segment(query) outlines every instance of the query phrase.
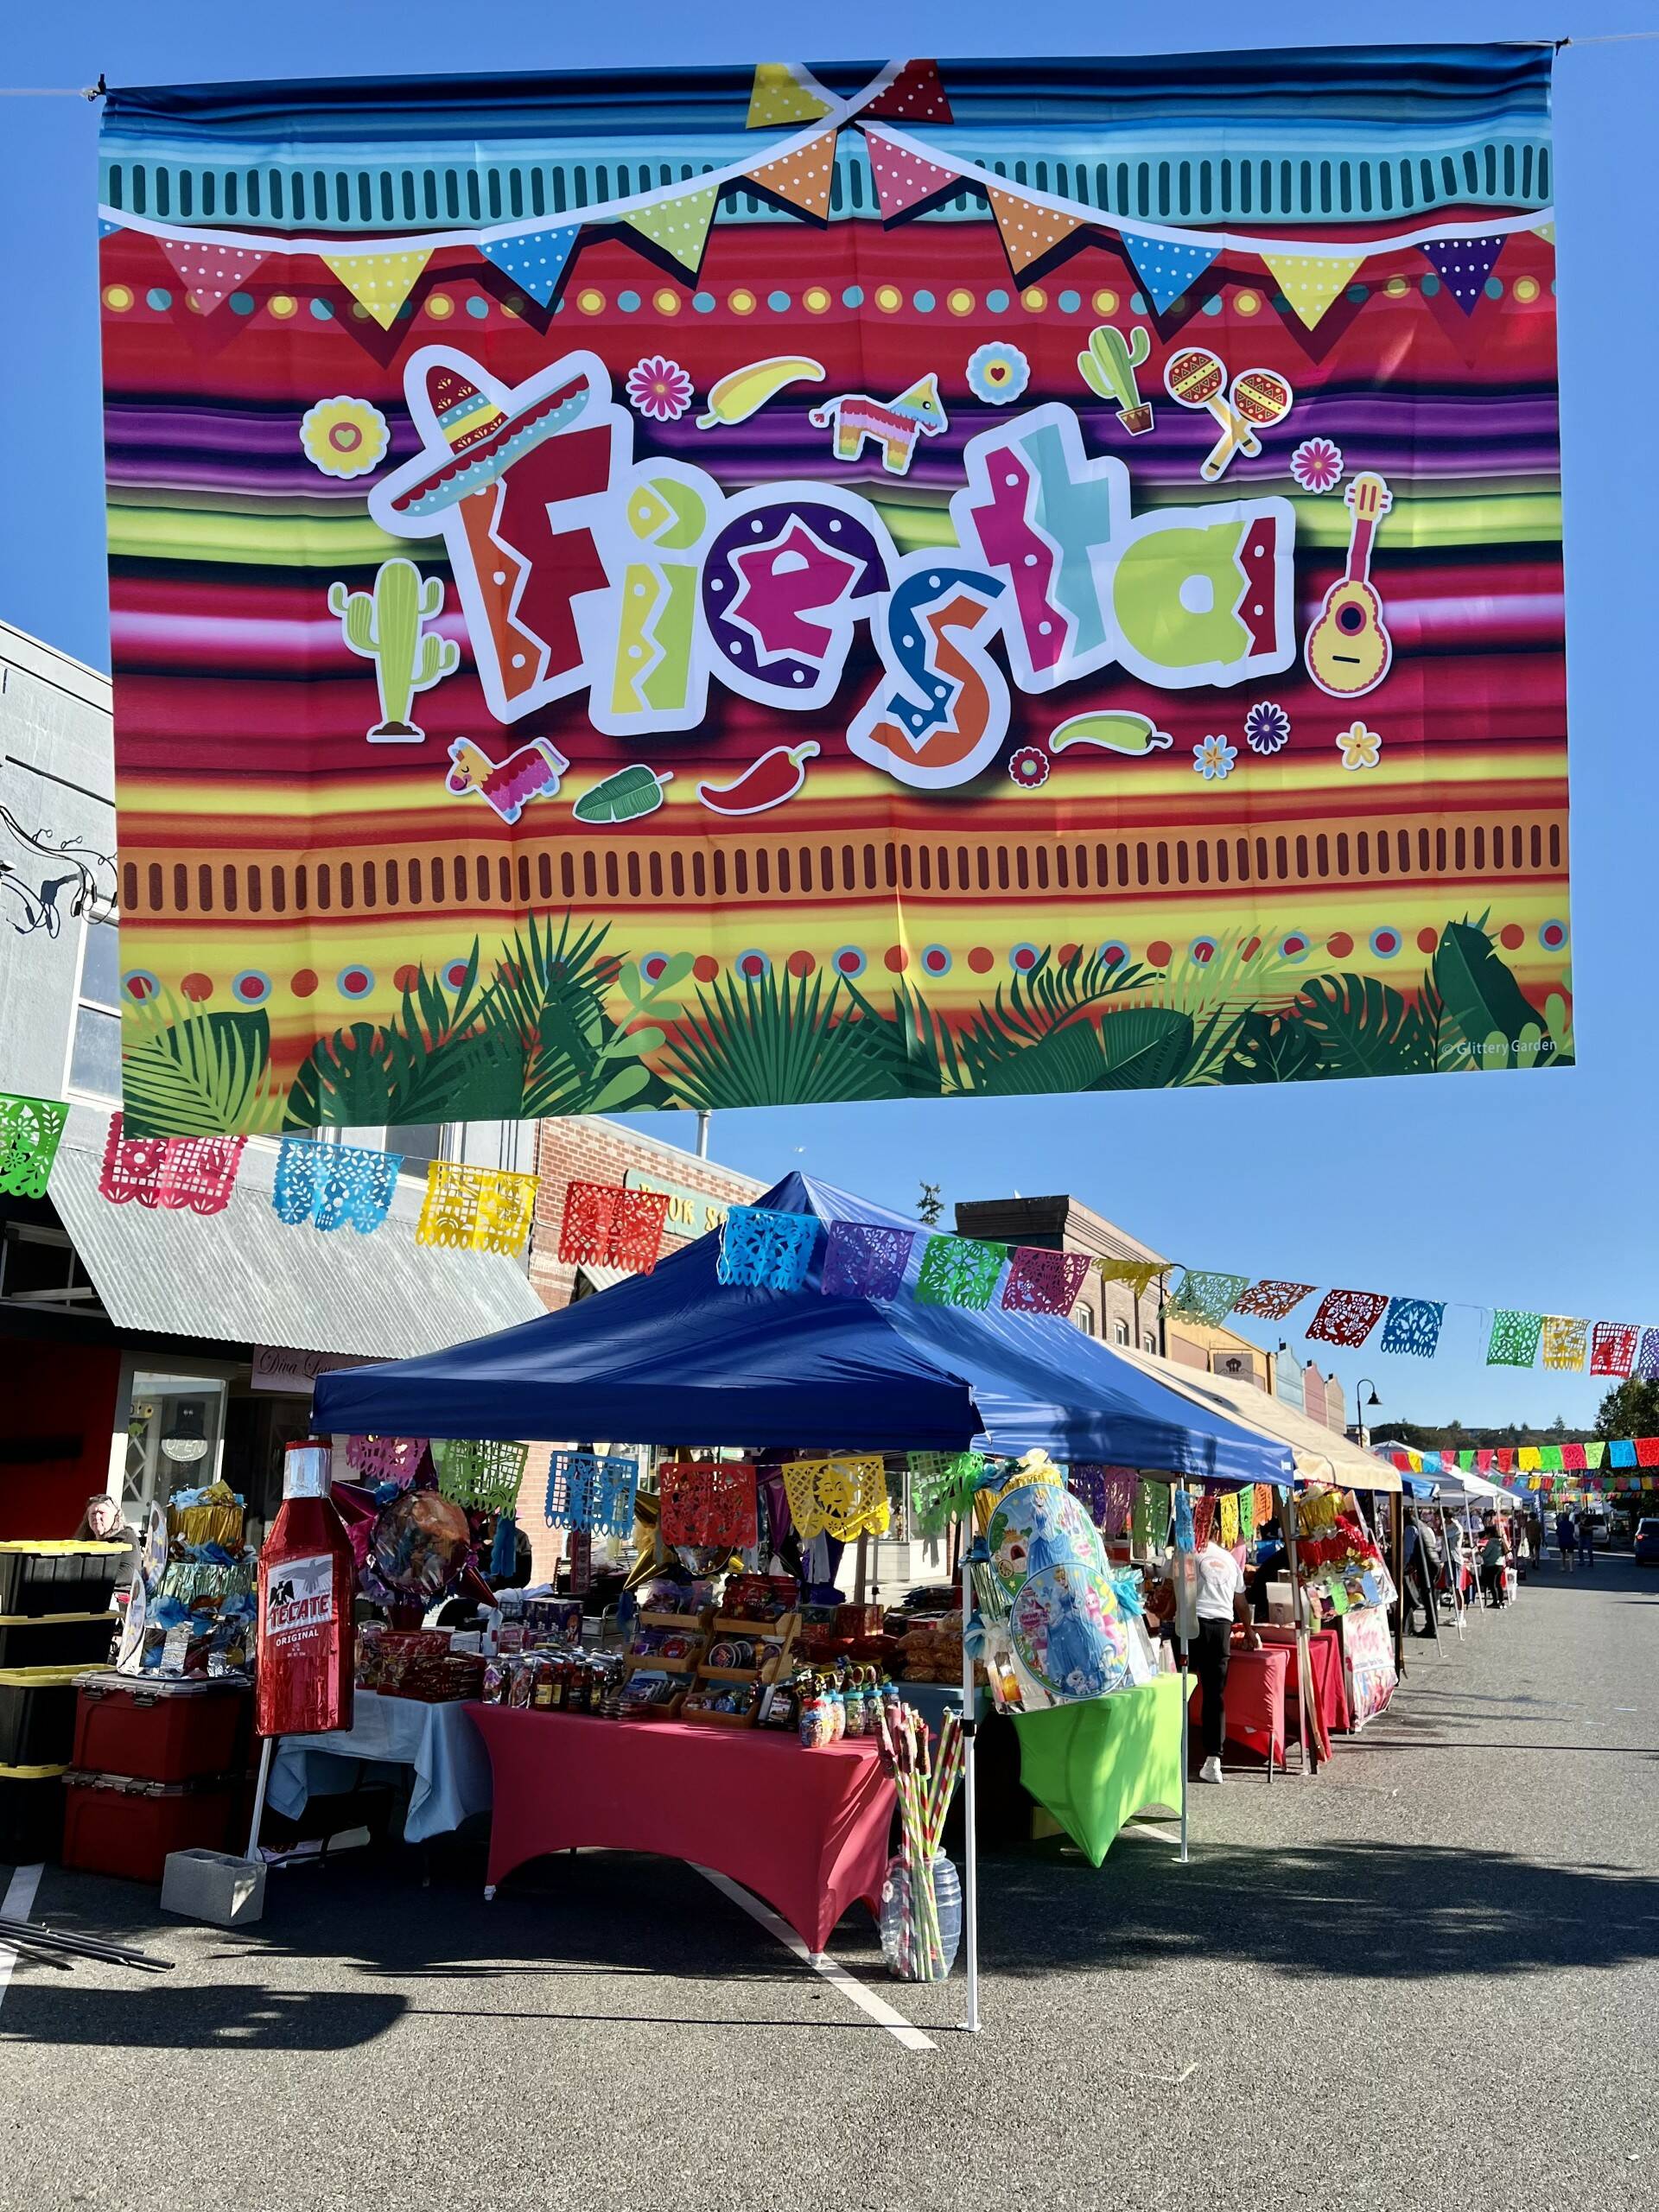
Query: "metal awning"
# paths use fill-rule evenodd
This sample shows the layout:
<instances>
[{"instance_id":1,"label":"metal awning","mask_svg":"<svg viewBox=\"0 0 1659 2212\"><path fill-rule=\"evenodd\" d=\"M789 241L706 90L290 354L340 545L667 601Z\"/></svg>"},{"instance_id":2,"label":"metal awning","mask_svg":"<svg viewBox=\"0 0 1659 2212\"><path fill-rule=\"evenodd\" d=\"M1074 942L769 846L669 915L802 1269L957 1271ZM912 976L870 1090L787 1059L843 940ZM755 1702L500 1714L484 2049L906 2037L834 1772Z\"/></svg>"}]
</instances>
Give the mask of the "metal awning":
<instances>
[{"instance_id":1,"label":"metal awning","mask_svg":"<svg viewBox=\"0 0 1659 2212\"><path fill-rule=\"evenodd\" d=\"M98 1191L106 1125L104 1116L75 1108L53 1166L48 1193L116 1327L237 1344L271 1344L308 1351L393 1359L429 1352L542 1316L545 1310L518 1262L505 1256L417 1245L413 1237L423 1190L412 1179L398 1191L389 1218L372 1235L287 1226L271 1209L276 1147L251 1140L226 1210L213 1217L106 1201Z\"/></svg>"}]
</instances>

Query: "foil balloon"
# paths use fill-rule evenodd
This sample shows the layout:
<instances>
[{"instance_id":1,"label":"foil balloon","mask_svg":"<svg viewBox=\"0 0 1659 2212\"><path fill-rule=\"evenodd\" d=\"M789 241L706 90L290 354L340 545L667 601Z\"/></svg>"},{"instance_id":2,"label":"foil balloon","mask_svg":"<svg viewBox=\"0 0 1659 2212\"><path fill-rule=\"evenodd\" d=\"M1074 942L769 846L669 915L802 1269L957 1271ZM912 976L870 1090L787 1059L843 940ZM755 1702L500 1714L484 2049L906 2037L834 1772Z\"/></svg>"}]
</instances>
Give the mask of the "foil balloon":
<instances>
[{"instance_id":1,"label":"foil balloon","mask_svg":"<svg viewBox=\"0 0 1659 2212\"><path fill-rule=\"evenodd\" d=\"M1040 1479L1018 1484L1001 1493L989 1522L987 1539L998 1579L1010 1595L1017 1593L1027 1578L1062 1564L1074 1565L1103 1576L1106 1563L1099 1535L1083 1504L1067 1490Z\"/></svg>"},{"instance_id":2,"label":"foil balloon","mask_svg":"<svg viewBox=\"0 0 1659 2212\"><path fill-rule=\"evenodd\" d=\"M1027 1710L1102 1696L1128 1686L1135 1679L1129 1622L1104 1573L1071 1560L1033 1573L1016 1594L1011 1611L1010 1631Z\"/></svg>"},{"instance_id":3,"label":"foil balloon","mask_svg":"<svg viewBox=\"0 0 1659 2212\"><path fill-rule=\"evenodd\" d=\"M444 1594L462 1575L471 1559L469 1527L466 1510L431 1488L404 1492L379 1512L369 1539L369 1563L378 1580L391 1592L430 1604Z\"/></svg>"}]
</instances>

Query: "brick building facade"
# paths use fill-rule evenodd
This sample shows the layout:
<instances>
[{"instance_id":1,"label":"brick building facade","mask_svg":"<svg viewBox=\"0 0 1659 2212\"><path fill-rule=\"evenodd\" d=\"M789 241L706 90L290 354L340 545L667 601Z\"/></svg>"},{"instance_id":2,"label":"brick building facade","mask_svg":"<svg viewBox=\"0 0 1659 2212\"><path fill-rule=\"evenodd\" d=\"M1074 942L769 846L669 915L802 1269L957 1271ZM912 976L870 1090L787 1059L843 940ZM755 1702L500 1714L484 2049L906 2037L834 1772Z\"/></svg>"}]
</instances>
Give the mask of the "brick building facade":
<instances>
[{"instance_id":1,"label":"brick building facade","mask_svg":"<svg viewBox=\"0 0 1659 2212\"><path fill-rule=\"evenodd\" d=\"M753 1202L768 1186L755 1179L671 1146L616 1121L591 1117L542 1121L537 1132L537 1169L540 1180L530 1265L531 1283L547 1307L556 1310L611 1283L610 1271L573 1265L558 1260L559 1230L569 1183L581 1181L667 1191L671 1197L663 1249L666 1251L719 1225L730 1205Z\"/></svg>"},{"instance_id":2,"label":"brick building facade","mask_svg":"<svg viewBox=\"0 0 1659 2212\"><path fill-rule=\"evenodd\" d=\"M1091 1257L1167 1264L1160 1255L1069 1194L957 1203L954 1226L960 1234L1000 1243L1088 1253ZM1078 1327L1105 1342L1155 1353L1160 1350L1160 1297L1155 1283L1139 1299L1122 1283L1107 1282L1093 1268L1086 1277L1072 1316Z\"/></svg>"}]
</instances>

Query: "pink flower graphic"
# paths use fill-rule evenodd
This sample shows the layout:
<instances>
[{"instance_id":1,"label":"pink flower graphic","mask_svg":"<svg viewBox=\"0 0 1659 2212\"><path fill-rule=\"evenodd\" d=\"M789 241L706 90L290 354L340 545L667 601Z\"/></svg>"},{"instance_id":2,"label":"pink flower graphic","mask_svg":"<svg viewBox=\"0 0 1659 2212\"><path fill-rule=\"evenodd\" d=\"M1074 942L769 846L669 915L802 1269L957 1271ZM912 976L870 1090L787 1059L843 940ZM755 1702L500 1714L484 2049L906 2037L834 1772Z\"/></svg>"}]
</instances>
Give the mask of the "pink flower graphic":
<instances>
[{"instance_id":1,"label":"pink flower graphic","mask_svg":"<svg viewBox=\"0 0 1659 2212\"><path fill-rule=\"evenodd\" d=\"M1305 440L1292 454L1290 466L1294 480L1304 491L1322 494L1333 489L1343 476L1344 458L1340 448L1329 439L1316 437Z\"/></svg>"},{"instance_id":2,"label":"pink flower graphic","mask_svg":"<svg viewBox=\"0 0 1659 2212\"><path fill-rule=\"evenodd\" d=\"M659 422L675 422L687 411L694 395L693 379L677 362L662 356L643 358L629 372L625 383L628 400L641 415Z\"/></svg>"}]
</instances>

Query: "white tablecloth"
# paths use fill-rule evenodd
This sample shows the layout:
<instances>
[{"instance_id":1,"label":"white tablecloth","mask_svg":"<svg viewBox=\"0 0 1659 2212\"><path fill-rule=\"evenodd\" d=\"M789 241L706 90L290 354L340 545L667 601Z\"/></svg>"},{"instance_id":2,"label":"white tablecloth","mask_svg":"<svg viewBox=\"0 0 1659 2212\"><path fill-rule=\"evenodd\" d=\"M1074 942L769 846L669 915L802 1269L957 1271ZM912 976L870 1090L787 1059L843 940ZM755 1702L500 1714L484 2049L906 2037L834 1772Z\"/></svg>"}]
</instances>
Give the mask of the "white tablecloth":
<instances>
[{"instance_id":1,"label":"white tablecloth","mask_svg":"<svg viewBox=\"0 0 1659 2212\"><path fill-rule=\"evenodd\" d=\"M358 1689L354 1696L354 1726L346 1732L283 1738L274 1747L267 1798L271 1808L289 1818L298 1817L310 1795L339 1793L351 1788L355 1762L399 1763L413 1769L415 1780L404 1823L404 1840L413 1842L454 1829L469 1814L490 1809L493 1799L490 1762L464 1703L428 1704Z\"/></svg>"}]
</instances>

